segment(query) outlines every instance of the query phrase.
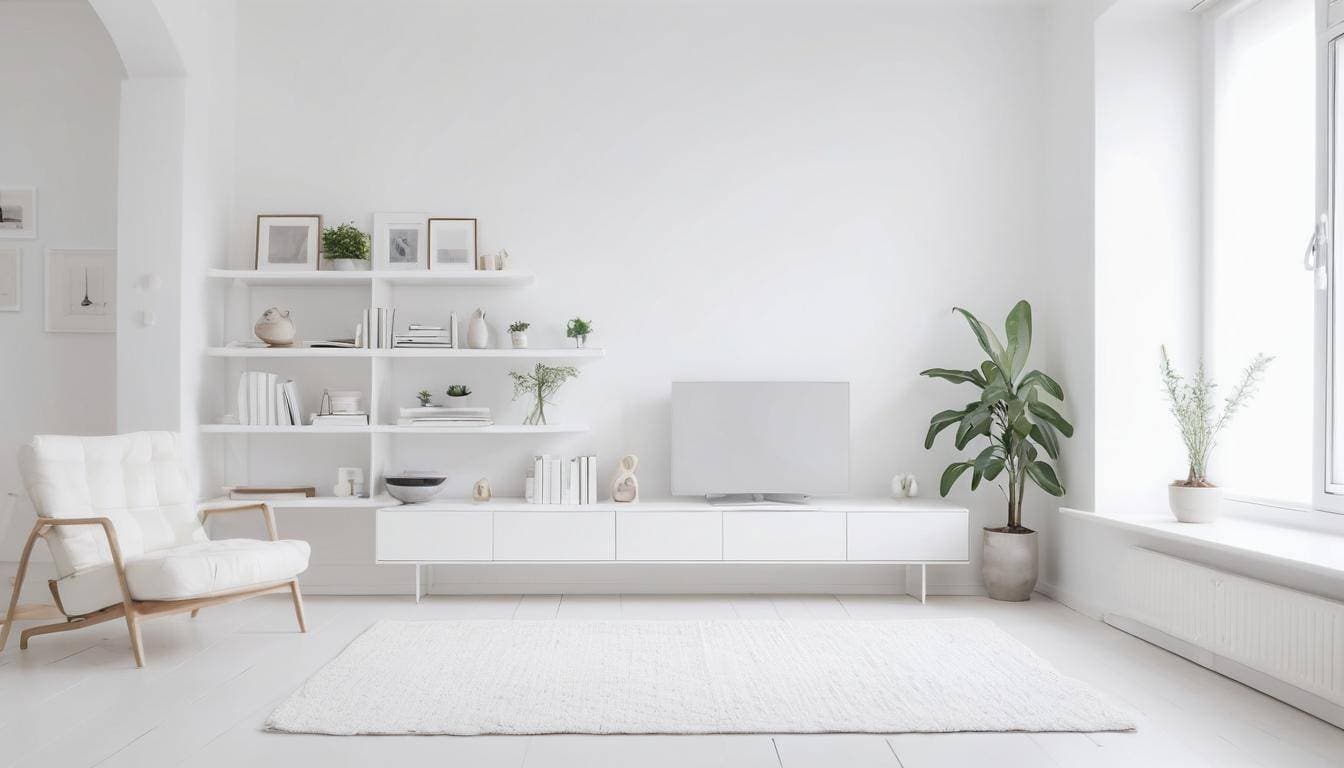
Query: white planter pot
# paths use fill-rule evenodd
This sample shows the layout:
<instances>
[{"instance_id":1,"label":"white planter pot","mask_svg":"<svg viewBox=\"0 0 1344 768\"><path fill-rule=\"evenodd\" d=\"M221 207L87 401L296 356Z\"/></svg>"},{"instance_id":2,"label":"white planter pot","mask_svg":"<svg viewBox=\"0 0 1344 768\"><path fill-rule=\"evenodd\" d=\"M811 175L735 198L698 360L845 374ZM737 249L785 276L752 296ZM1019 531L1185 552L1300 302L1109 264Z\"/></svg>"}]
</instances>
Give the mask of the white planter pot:
<instances>
[{"instance_id":1,"label":"white planter pot","mask_svg":"<svg viewBox=\"0 0 1344 768\"><path fill-rule=\"evenodd\" d=\"M525 332L515 332L510 333L512 345L513 349L524 349L528 347L528 340Z\"/></svg>"},{"instance_id":2,"label":"white planter pot","mask_svg":"<svg viewBox=\"0 0 1344 768\"><path fill-rule=\"evenodd\" d=\"M329 269L335 271L368 271L370 268L370 262L366 259L352 259L343 258L339 259L324 259Z\"/></svg>"},{"instance_id":3,"label":"white planter pot","mask_svg":"<svg viewBox=\"0 0 1344 768\"><path fill-rule=\"evenodd\" d=\"M982 576L989 598L1006 601L1028 601L1037 581L1038 569L1038 535L1035 531L1028 533L1011 533L996 531L986 528L983 532L982 559Z\"/></svg>"},{"instance_id":4,"label":"white planter pot","mask_svg":"<svg viewBox=\"0 0 1344 768\"><path fill-rule=\"evenodd\" d=\"M1169 486L1169 504L1172 512L1177 520L1184 523L1211 523L1216 521L1220 513L1223 493L1220 487L1187 487L1174 484Z\"/></svg>"}]
</instances>

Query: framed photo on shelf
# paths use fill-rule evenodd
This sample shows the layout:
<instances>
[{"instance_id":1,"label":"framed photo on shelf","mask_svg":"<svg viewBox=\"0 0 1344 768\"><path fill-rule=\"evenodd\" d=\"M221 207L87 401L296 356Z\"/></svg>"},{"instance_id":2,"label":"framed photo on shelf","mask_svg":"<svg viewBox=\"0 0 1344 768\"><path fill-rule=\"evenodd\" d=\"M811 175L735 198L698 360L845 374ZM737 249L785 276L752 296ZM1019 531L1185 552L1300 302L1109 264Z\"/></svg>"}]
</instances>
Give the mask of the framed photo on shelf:
<instances>
[{"instance_id":1,"label":"framed photo on shelf","mask_svg":"<svg viewBox=\"0 0 1344 768\"><path fill-rule=\"evenodd\" d=\"M36 201L37 193L35 187L13 187L0 185L0 238L11 239L32 239L37 237L37 210Z\"/></svg>"},{"instance_id":2,"label":"framed photo on shelf","mask_svg":"<svg viewBox=\"0 0 1344 768\"><path fill-rule=\"evenodd\" d=\"M306 271L318 269L322 223L322 216L314 214L266 215L257 216L256 255L255 268L259 270L280 271Z\"/></svg>"},{"instance_id":3,"label":"framed photo on shelf","mask_svg":"<svg viewBox=\"0 0 1344 768\"><path fill-rule=\"evenodd\" d=\"M22 251L16 247L0 247L0 311L19 311L22 285L21 272Z\"/></svg>"},{"instance_id":4,"label":"framed photo on shelf","mask_svg":"<svg viewBox=\"0 0 1344 768\"><path fill-rule=\"evenodd\" d=\"M477 220L473 218L451 218L436 217L428 219L429 269L434 270L469 271L477 269Z\"/></svg>"},{"instance_id":5,"label":"framed photo on shelf","mask_svg":"<svg viewBox=\"0 0 1344 768\"><path fill-rule=\"evenodd\" d=\"M47 249L45 275L45 331L50 332L116 332L116 253L112 250Z\"/></svg>"},{"instance_id":6,"label":"framed photo on shelf","mask_svg":"<svg viewBox=\"0 0 1344 768\"><path fill-rule=\"evenodd\" d=\"M373 269L378 270L423 270L429 268L428 251L428 215L424 213L375 213L373 231Z\"/></svg>"}]
</instances>

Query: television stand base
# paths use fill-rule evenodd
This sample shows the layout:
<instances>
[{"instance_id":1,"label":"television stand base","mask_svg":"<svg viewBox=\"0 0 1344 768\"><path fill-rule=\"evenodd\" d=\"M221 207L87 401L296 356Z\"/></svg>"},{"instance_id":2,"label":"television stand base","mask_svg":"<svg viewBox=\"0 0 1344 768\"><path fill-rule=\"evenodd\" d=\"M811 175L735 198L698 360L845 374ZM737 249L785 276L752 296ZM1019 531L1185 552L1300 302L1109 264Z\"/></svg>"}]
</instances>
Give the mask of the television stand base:
<instances>
[{"instance_id":1,"label":"television stand base","mask_svg":"<svg viewBox=\"0 0 1344 768\"><path fill-rule=\"evenodd\" d=\"M706 496L707 503L714 506L732 506L739 507L788 505L799 506L809 504L809 497L803 494L759 494L744 493L740 494L729 494L714 496Z\"/></svg>"}]
</instances>

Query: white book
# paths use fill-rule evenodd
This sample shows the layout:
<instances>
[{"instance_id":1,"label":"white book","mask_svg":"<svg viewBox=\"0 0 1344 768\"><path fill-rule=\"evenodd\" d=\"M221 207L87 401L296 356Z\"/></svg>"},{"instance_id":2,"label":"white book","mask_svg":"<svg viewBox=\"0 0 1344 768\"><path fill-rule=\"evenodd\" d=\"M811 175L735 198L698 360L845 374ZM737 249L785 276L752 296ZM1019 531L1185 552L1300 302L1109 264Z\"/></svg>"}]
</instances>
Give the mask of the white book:
<instances>
[{"instance_id":1,"label":"white book","mask_svg":"<svg viewBox=\"0 0 1344 768\"><path fill-rule=\"evenodd\" d=\"M371 347L370 324L370 312L367 308L362 311L361 323L357 331L359 345L363 348L367 348Z\"/></svg>"},{"instance_id":2,"label":"white book","mask_svg":"<svg viewBox=\"0 0 1344 768\"><path fill-rule=\"evenodd\" d=\"M456 312L450 313L449 328L449 339L450 345L454 348L459 347L458 328L458 320Z\"/></svg>"},{"instance_id":3,"label":"white book","mask_svg":"<svg viewBox=\"0 0 1344 768\"><path fill-rule=\"evenodd\" d=\"M562 466L560 458L549 458L550 467L550 496L554 503L563 503L562 476Z\"/></svg>"},{"instance_id":4,"label":"white book","mask_svg":"<svg viewBox=\"0 0 1344 768\"><path fill-rule=\"evenodd\" d=\"M578 487L578 504L585 505L589 503L587 489L587 465L586 458L580 457L577 461Z\"/></svg>"},{"instance_id":5,"label":"white book","mask_svg":"<svg viewBox=\"0 0 1344 768\"><path fill-rule=\"evenodd\" d=\"M543 477L542 460L541 456L534 456L532 476L533 485L531 501L536 504L542 503L542 481Z\"/></svg>"},{"instance_id":6,"label":"white book","mask_svg":"<svg viewBox=\"0 0 1344 768\"><path fill-rule=\"evenodd\" d=\"M296 426L302 426L302 408L299 400L296 383L292 380L287 380L284 385L284 390L286 398L286 404L289 411L290 423Z\"/></svg>"},{"instance_id":7,"label":"white book","mask_svg":"<svg viewBox=\"0 0 1344 768\"><path fill-rule=\"evenodd\" d=\"M569 482L568 493L568 503L574 505L580 504L579 495L579 464L578 459L569 459L568 466L567 478Z\"/></svg>"},{"instance_id":8,"label":"white book","mask_svg":"<svg viewBox=\"0 0 1344 768\"><path fill-rule=\"evenodd\" d=\"M248 374L249 382L248 389L249 405L249 417L248 424L253 425L263 425L261 406L263 401L261 386L263 380L260 373L251 370Z\"/></svg>"},{"instance_id":9,"label":"white book","mask_svg":"<svg viewBox=\"0 0 1344 768\"><path fill-rule=\"evenodd\" d=\"M288 407L286 403L283 383L278 381L275 385L276 424L282 426L290 426Z\"/></svg>"},{"instance_id":10,"label":"white book","mask_svg":"<svg viewBox=\"0 0 1344 768\"><path fill-rule=\"evenodd\" d=\"M237 394L237 416L240 424L246 425L250 423L247 409L248 401L247 393L248 381L248 377L247 372L242 372L239 378Z\"/></svg>"},{"instance_id":11,"label":"white book","mask_svg":"<svg viewBox=\"0 0 1344 768\"><path fill-rule=\"evenodd\" d=\"M586 457L589 466L588 477L588 488L590 503L597 503L598 499L597 486L597 456Z\"/></svg>"},{"instance_id":12,"label":"white book","mask_svg":"<svg viewBox=\"0 0 1344 768\"><path fill-rule=\"evenodd\" d=\"M265 376L265 389L267 400L267 409L266 413L268 424L273 426L277 426L281 424L279 417L279 407L277 401L277 396L279 392L279 386L278 375L268 372Z\"/></svg>"}]
</instances>

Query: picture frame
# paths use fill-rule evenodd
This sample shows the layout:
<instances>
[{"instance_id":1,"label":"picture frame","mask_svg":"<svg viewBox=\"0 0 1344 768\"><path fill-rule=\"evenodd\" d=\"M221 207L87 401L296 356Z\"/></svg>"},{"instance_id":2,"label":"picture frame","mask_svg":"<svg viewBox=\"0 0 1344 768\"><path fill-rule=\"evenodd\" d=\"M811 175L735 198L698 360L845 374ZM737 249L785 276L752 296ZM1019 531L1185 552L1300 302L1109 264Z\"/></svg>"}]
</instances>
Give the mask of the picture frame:
<instances>
[{"instance_id":1,"label":"picture frame","mask_svg":"<svg viewBox=\"0 0 1344 768\"><path fill-rule=\"evenodd\" d=\"M373 270L425 270L429 268L428 227L428 213L375 213L373 227Z\"/></svg>"},{"instance_id":2,"label":"picture frame","mask_svg":"<svg viewBox=\"0 0 1344 768\"><path fill-rule=\"evenodd\" d=\"M320 245L322 233L322 216L317 214L259 214L257 218L255 269L263 271L309 271L319 269Z\"/></svg>"},{"instance_id":3,"label":"picture frame","mask_svg":"<svg viewBox=\"0 0 1344 768\"><path fill-rule=\"evenodd\" d=\"M0 247L0 311L17 312L21 310L22 276L22 260L23 252L19 247Z\"/></svg>"},{"instance_id":4,"label":"picture frame","mask_svg":"<svg viewBox=\"0 0 1344 768\"><path fill-rule=\"evenodd\" d=\"M56 333L113 333L116 329L116 251L100 249L50 249L46 250L45 271L45 331Z\"/></svg>"},{"instance_id":5,"label":"picture frame","mask_svg":"<svg viewBox=\"0 0 1344 768\"><path fill-rule=\"evenodd\" d=\"M432 217L427 220L429 268L432 271L473 271L477 269L477 218Z\"/></svg>"},{"instance_id":6,"label":"picture frame","mask_svg":"<svg viewBox=\"0 0 1344 768\"><path fill-rule=\"evenodd\" d=\"M0 185L0 239L33 239L37 237L37 191L35 187L10 186Z\"/></svg>"}]
</instances>

